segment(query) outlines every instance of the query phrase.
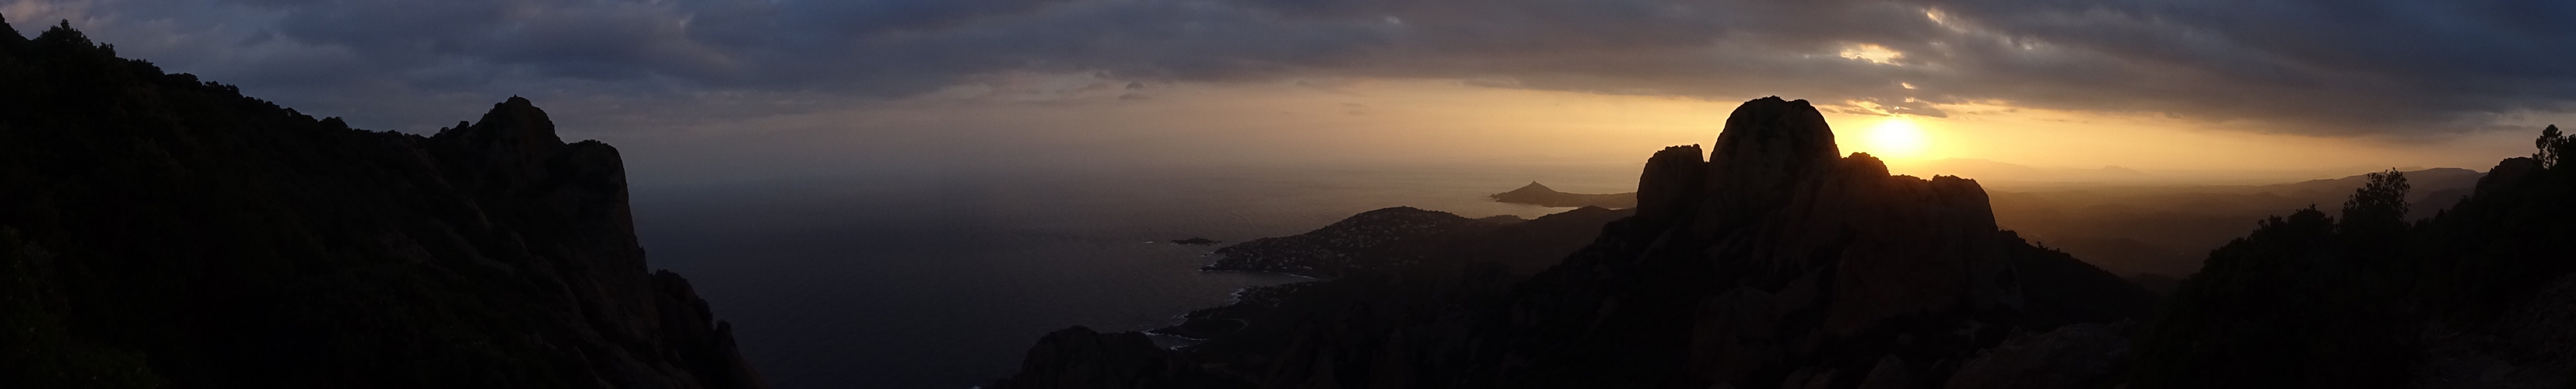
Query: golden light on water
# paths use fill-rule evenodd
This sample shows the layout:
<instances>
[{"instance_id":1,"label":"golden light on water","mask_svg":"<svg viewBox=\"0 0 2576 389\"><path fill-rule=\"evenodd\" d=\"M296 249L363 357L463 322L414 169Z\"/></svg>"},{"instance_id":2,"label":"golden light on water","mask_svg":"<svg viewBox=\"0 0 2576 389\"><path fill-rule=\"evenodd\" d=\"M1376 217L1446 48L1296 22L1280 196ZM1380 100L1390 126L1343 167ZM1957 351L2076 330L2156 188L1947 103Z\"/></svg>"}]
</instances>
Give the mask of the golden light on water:
<instances>
[{"instance_id":1,"label":"golden light on water","mask_svg":"<svg viewBox=\"0 0 2576 389\"><path fill-rule=\"evenodd\" d=\"M1924 131L1913 121L1903 117L1890 117L1873 126L1867 135L1868 142L1865 151L1877 156L1888 158L1914 158L1923 155L1930 147L1931 141Z\"/></svg>"}]
</instances>

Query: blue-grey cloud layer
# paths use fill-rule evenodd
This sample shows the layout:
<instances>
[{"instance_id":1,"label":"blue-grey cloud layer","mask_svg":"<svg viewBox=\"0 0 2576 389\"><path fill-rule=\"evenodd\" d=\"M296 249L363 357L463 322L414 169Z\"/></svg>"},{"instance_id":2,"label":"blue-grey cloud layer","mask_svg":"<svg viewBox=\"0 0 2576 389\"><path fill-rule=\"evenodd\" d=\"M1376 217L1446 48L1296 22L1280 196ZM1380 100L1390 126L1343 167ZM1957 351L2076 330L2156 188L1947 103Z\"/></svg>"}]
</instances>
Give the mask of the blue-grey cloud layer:
<instances>
[{"instance_id":1,"label":"blue-grey cloud layer","mask_svg":"<svg viewBox=\"0 0 2576 389\"><path fill-rule=\"evenodd\" d=\"M363 113L385 123L455 116L452 109L407 108L434 102L489 100L495 94L548 95L595 107L716 106L752 115L808 101L909 96L1001 73L1071 73L1156 82L1275 80L1294 77L1430 77L1515 87L1732 99L1773 94L1827 101L1864 101L1906 113L1943 115L1929 104L1996 101L2027 107L2172 115L2314 134L2443 133L2480 128L2519 114L2576 111L2576 3L2522 1L1916 0L1912 1L1438 0L903 0L882 1L742 0L251 0L172 2L125 0L20 0L4 9L37 15L7 15L31 31L30 18L64 17L132 54L259 90L279 91L275 99ZM1903 53L1885 64L1844 58L1840 50L1864 43Z\"/></svg>"}]
</instances>

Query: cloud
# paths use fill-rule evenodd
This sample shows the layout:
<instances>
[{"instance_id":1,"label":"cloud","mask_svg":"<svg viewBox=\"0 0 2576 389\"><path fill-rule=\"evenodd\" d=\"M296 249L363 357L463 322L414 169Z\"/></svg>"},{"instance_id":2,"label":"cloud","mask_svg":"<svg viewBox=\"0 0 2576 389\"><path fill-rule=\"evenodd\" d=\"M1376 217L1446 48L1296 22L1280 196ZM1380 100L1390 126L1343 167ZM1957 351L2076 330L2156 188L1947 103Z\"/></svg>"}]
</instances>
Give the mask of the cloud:
<instances>
[{"instance_id":1,"label":"cloud","mask_svg":"<svg viewBox=\"0 0 2576 389\"><path fill-rule=\"evenodd\" d=\"M917 96L1035 74L1071 75L1117 92L1117 86L1186 82L1237 82L1316 77L1454 78L1479 86L1736 99L1773 95L1799 97L1867 112L1946 116L1939 106L1970 103L2190 118L2229 128L2327 135L2438 135L2488 128L2520 114L2576 112L2576 35L2557 16L2576 15L2576 3L2512 1L2289 1L2254 4L2218 0L2040 1L2033 0L1777 1L1741 0L1496 0L1469 5L1427 0L963 0L809 1L725 0L246 0L191 2L15 0L0 7L25 30L46 25L25 21L64 18L130 54L232 83L289 104L350 112L358 122L433 127L500 95L529 94L639 121L684 113L697 121L808 110L859 100Z\"/></svg>"}]
</instances>

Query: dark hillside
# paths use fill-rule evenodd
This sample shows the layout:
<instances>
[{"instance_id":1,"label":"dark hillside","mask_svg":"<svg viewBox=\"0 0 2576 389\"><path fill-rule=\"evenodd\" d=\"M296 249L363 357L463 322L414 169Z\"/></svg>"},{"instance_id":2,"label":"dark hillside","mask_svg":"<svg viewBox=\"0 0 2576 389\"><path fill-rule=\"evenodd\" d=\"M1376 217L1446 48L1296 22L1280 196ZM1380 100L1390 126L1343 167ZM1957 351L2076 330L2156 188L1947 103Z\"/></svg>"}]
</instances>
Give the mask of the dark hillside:
<instances>
[{"instance_id":1,"label":"dark hillside","mask_svg":"<svg viewBox=\"0 0 2576 389\"><path fill-rule=\"evenodd\" d=\"M735 351L729 329L677 274L649 272L629 218L623 167L616 149L595 141L562 143L545 114L525 99L511 98L478 120L429 137L350 129L339 118L317 118L240 94L238 89L125 58L64 25L31 39L0 33L0 128L0 281L0 370L0 387L592 387L667 388L764 386Z\"/></svg>"},{"instance_id":2,"label":"dark hillside","mask_svg":"<svg viewBox=\"0 0 2576 389\"><path fill-rule=\"evenodd\" d=\"M2312 208L2267 220L2255 232L2212 253L2203 271L2184 280L2152 329L2136 345L2142 353L2135 388L2272 387L2566 387L2576 367L2576 328L2567 325L2576 315L2576 231L2576 169L2557 156L2576 147L2547 128L2536 157L2506 159L2478 181L2471 195L2428 221L2406 222L2411 210L2409 176L2395 171L2375 175L2334 215Z\"/></svg>"}]
</instances>

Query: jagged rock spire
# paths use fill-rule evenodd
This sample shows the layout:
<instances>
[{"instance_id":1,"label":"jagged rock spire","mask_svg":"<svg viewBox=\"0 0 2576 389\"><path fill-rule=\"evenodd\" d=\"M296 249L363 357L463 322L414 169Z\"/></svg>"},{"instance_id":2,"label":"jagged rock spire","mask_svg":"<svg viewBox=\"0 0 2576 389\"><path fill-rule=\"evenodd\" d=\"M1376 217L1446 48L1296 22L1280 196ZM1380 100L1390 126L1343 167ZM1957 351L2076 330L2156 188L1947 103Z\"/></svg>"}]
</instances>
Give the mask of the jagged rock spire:
<instances>
[{"instance_id":1,"label":"jagged rock spire","mask_svg":"<svg viewBox=\"0 0 2576 389\"><path fill-rule=\"evenodd\" d=\"M1715 164L1760 164L1766 167L1801 169L1825 165L1840 157L1833 132L1818 110L1805 100L1786 101L1775 96L1747 101L1730 114L1721 133L1711 148L1710 163Z\"/></svg>"},{"instance_id":2,"label":"jagged rock spire","mask_svg":"<svg viewBox=\"0 0 2576 389\"><path fill-rule=\"evenodd\" d=\"M482 116L479 122L469 125L461 124L457 127L441 131L433 137L480 147L508 145L531 151L549 149L563 144L547 114L525 98L513 96L506 101L495 104L493 109Z\"/></svg>"},{"instance_id":3,"label":"jagged rock spire","mask_svg":"<svg viewBox=\"0 0 2576 389\"><path fill-rule=\"evenodd\" d=\"M442 158L461 163L469 170L509 172L495 177L512 177L514 181L539 181L548 176L547 165L566 146L556 134L554 126L546 113L524 98L514 96L503 102L498 103L475 123L460 123L457 127L444 129L430 138L451 154ZM525 182L502 182L498 185L519 185Z\"/></svg>"}]
</instances>

